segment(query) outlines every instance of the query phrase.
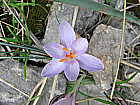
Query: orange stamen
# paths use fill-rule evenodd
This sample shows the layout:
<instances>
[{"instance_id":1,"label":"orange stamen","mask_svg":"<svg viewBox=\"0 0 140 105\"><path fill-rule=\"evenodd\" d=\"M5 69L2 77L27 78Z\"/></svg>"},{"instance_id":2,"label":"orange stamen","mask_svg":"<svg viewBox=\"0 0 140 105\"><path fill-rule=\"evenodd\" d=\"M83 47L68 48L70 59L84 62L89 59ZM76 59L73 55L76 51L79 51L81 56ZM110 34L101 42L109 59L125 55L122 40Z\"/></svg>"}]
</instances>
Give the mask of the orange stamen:
<instances>
[{"instance_id":1,"label":"orange stamen","mask_svg":"<svg viewBox=\"0 0 140 105\"><path fill-rule=\"evenodd\" d=\"M63 48L64 51L69 52L69 54L67 54L66 53L65 58L59 60L59 62L63 62L68 61L76 57L76 55L72 52L70 52L70 50L66 48Z\"/></svg>"},{"instance_id":2,"label":"orange stamen","mask_svg":"<svg viewBox=\"0 0 140 105\"><path fill-rule=\"evenodd\" d=\"M65 62L67 60L65 59L60 59L59 62Z\"/></svg>"},{"instance_id":3,"label":"orange stamen","mask_svg":"<svg viewBox=\"0 0 140 105\"><path fill-rule=\"evenodd\" d=\"M72 53L71 57L74 58L77 56L73 54Z\"/></svg>"},{"instance_id":4,"label":"orange stamen","mask_svg":"<svg viewBox=\"0 0 140 105\"><path fill-rule=\"evenodd\" d=\"M69 52L70 50L66 48L63 48L64 51Z\"/></svg>"}]
</instances>

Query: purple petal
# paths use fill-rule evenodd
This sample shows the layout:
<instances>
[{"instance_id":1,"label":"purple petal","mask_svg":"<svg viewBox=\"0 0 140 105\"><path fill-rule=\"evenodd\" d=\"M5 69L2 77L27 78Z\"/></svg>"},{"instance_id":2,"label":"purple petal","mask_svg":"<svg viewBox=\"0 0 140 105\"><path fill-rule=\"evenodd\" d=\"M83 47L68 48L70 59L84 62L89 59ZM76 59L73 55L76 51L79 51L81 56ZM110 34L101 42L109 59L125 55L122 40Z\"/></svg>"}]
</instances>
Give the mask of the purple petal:
<instances>
[{"instance_id":1,"label":"purple petal","mask_svg":"<svg viewBox=\"0 0 140 105\"><path fill-rule=\"evenodd\" d=\"M61 43L67 48L71 48L71 45L74 40L76 40L76 36L74 31L71 25L66 21L65 21L61 23L59 27L59 32L61 36Z\"/></svg>"},{"instance_id":2,"label":"purple petal","mask_svg":"<svg viewBox=\"0 0 140 105\"><path fill-rule=\"evenodd\" d=\"M88 42L86 38L80 38L76 40L72 43L72 50L77 54L81 54L85 53L88 47Z\"/></svg>"},{"instance_id":3,"label":"purple petal","mask_svg":"<svg viewBox=\"0 0 140 105\"><path fill-rule=\"evenodd\" d=\"M50 44L46 44L44 47L44 51L49 55L52 57L59 59L63 58L65 54L63 48L65 47L57 43L48 43Z\"/></svg>"},{"instance_id":4,"label":"purple petal","mask_svg":"<svg viewBox=\"0 0 140 105\"><path fill-rule=\"evenodd\" d=\"M46 64L42 71L41 76L45 77L49 77L47 78L52 77L53 77L53 76L58 74L62 72L65 68L66 66L64 62L59 62L59 59L54 59L56 60L52 60L47 64Z\"/></svg>"},{"instance_id":5,"label":"purple petal","mask_svg":"<svg viewBox=\"0 0 140 105\"><path fill-rule=\"evenodd\" d=\"M75 101L73 100L76 100L72 97L68 97L70 96L66 97L65 97L59 100L53 104L51 105L75 105Z\"/></svg>"},{"instance_id":6,"label":"purple petal","mask_svg":"<svg viewBox=\"0 0 140 105\"><path fill-rule=\"evenodd\" d=\"M75 59L74 61L65 62L67 63L66 69L64 69L64 72L66 76L69 81L73 81L76 80L79 74L80 69L79 64Z\"/></svg>"},{"instance_id":7,"label":"purple petal","mask_svg":"<svg viewBox=\"0 0 140 105\"><path fill-rule=\"evenodd\" d=\"M104 69L104 65L101 60L91 55L87 54L83 54L75 58L78 60L78 61L81 68L86 70L90 72L92 72L99 71Z\"/></svg>"}]
</instances>

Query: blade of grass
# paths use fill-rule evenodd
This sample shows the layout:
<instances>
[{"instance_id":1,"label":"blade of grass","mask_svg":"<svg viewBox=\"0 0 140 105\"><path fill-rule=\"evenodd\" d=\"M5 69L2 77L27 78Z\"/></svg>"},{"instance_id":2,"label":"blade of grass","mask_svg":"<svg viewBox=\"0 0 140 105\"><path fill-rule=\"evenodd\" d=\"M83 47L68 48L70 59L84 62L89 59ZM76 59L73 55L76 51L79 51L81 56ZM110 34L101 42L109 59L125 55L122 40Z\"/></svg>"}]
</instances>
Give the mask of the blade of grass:
<instances>
[{"instance_id":1,"label":"blade of grass","mask_svg":"<svg viewBox=\"0 0 140 105\"><path fill-rule=\"evenodd\" d=\"M16 8L20 13L22 16L22 17L21 21L22 19L21 23L25 23L22 25L22 31L25 30L25 34L26 38L24 36L24 41L26 39L28 41L26 41L28 45L31 45L32 42L30 38L30 34L26 21L27 20L23 17L25 17L24 12L24 10L20 7L16 6ZM16 20L18 21L17 18Z\"/></svg>"},{"instance_id":2,"label":"blade of grass","mask_svg":"<svg viewBox=\"0 0 140 105\"><path fill-rule=\"evenodd\" d=\"M0 23L4 24L17 30L20 30L18 28L5 22L1 21L0 22Z\"/></svg>"},{"instance_id":3,"label":"blade of grass","mask_svg":"<svg viewBox=\"0 0 140 105\"><path fill-rule=\"evenodd\" d=\"M35 3L26 3L25 2L23 3L24 2L20 3L15 2L17 3L8 3L8 5L13 7L22 6L35 6Z\"/></svg>"},{"instance_id":4,"label":"blade of grass","mask_svg":"<svg viewBox=\"0 0 140 105\"><path fill-rule=\"evenodd\" d=\"M37 98L41 97L41 94L40 96L36 96L32 97L29 101L33 101Z\"/></svg>"},{"instance_id":5,"label":"blade of grass","mask_svg":"<svg viewBox=\"0 0 140 105\"><path fill-rule=\"evenodd\" d=\"M126 21L126 0L124 0L124 6L123 19L123 24L121 37L120 46L119 58L117 64L117 68L114 80L111 92L110 97L111 100L113 97L114 92L115 88L118 75L121 61L122 57L123 50L124 46L125 37L125 33Z\"/></svg>"},{"instance_id":6,"label":"blade of grass","mask_svg":"<svg viewBox=\"0 0 140 105\"><path fill-rule=\"evenodd\" d=\"M21 45L13 44L2 42L0 42L0 45L9 46L10 47L21 48L30 50L35 51L36 51L40 52L45 53L44 51L34 47L32 47L28 45Z\"/></svg>"},{"instance_id":7,"label":"blade of grass","mask_svg":"<svg viewBox=\"0 0 140 105\"><path fill-rule=\"evenodd\" d=\"M44 57L50 59L51 59L51 57L46 55L45 53L45 55L38 53L30 53L30 57L31 56ZM18 50L17 52L13 51L14 52L0 52L0 54L11 54L9 53L16 54L27 54L27 52L21 51L19 52Z\"/></svg>"},{"instance_id":8,"label":"blade of grass","mask_svg":"<svg viewBox=\"0 0 140 105\"><path fill-rule=\"evenodd\" d=\"M57 84L58 79L58 75L57 74L54 78L51 91L48 103L48 105L50 105L50 103L53 98L55 93L55 89Z\"/></svg>"},{"instance_id":9,"label":"blade of grass","mask_svg":"<svg viewBox=\"0 0 140 105\"><path fill-rule=\"evenodd\" d=\"M38 43L39 41L35 40L35 38L32 32L29 31L28 27L26 22L26 19L24 18L25 16L23 10L19 6L16 6L16 9L20 11L20 14L22 14L23 18L22 20L24 20L24 22L25 24L23 25L23 24L21 25L24 30L25 30L25 35L26 35L27 41L26 41L28 43L28 45L31 45L32 41L33 40L33 41L40 49L43 49L42 46L40 43ZM16 20L17 20L17 22L22 23L20 20L15 16L15 14L12 15L15 17ZM6 3L4 2L4 0L3 1L5 4L6 5ZM38 3L37 5L39 5ZM30 39L30 38L32 38ZM31 39L33 39L31 40ZM8 7L8 6L7 6ZM37 43L36 43L37 42Z\"/></svg>"},{"instance_id":10,"label":"blade of grass","mask_svg":"<svg viewBox=\"0 0 140 105\"><path fill-rule=\"evenodd\" d=\"M140 67L136 65L130 63L124 60L121 60L121 63L128 66L133 68L137 70L136 71L140 72Z\"/></svg>"},{"instance_id":11,"label":"blade of grass","mask_svg":"<svg viewBox=\"0 0 140 105\"><path fill-rule=\"evenodd\" d=\"M43 82L41 86L37 95L38 96L40 96L41 95L47 81L47 77L43 79ZM32 105L36 105L39 99L39 98L40 97L36 98Z\"/></svg>"},{"instance_id":12,"label":"blade of grass","mask_svg":"<svg viewBox=\"0 0 140 105\"><path fill-rule=\"evenodd\" d=\"M6 6L13 15L18 22L22 27L24 27L21 21L20 20L14 13L8 5L5 0L3 0L4 5Z\"/></svg>"},{"instance_id":13,"label":"blade of grass","mask_svg":"<svg viewBox=\"0 0 140 105\"><path fill-rule=\"evenodd\" d=\"M127 102L124 100L129 99L129 95L128 97L125 93L120 92L116 90L115 89L114 94L123 99L124 102Z\"/></svg>"},{"instance_id":14,"label":"blade of grass","mask_svg":"<svg viewBox=\"0 0 140 105\"><path fill-rule=\"evenodd\" d=\"M41 57L29 56L30 57L22 56L0 56L0 59L13 59L11 58L16 59L23 59L27 58L32 59L48 59L48 57Z\"/></svg>"},{"instance_id":15,"label":"blade of grass","mask_svg":"<svg viewBox=\"0 0 140 105\"><path fill-rule=\"evenodd\" d=\"M38 89L41 85L43 83L44 79L41 79L34 88L31 93L30 96L27 101L26 105L29 105L31 100L35 94ZM39 97L38 96L38 98L39 98Z\"/></svg>"},{"instance_id":16,"label":"blade of grass","mask_svg":"<svg viewBox=\"0 0 140 105\"><path fill-rule=\"evenodd\" d=\"M20 12L23 15L23 19L22 20L24 20L24 22L25 24L24 24L25 35L27 39L28 45L31 45L32 41L35 43L36 46L39 47L40 49L43 49L41 44L40 44L39 40L34 35L31 31L30 32L27 25L26 19L24 18L25 17L23 10L20 8L19 7L16 7L18 11L19 10ZM30 38L32 38L30 39ZM33 39L31 40L31 39Z\"/></svg>"},{"instance_id":17,"label":"blade of grass","mask_svg":"<svg viewBox=\"0 0 140 105\"><path fill-rule=\"evenodd\" d=\"M123 84L128 82L134 78L136 76L137 72L134 74L129 78L127 80L117 81L116 84L117 85Z\"/></svg>"},{"instance_id":18,"label":"blade of grass","mask_svg":"<svg viewBox=\"0 0 140 105\"><path fill-rule=\"evenodd\" d=\"M140 105L140 102L138 101L137 101L126 99L125 101L132 103L132 105ZM118 97L114 97L114 99L117 99L122 101L123 99Z\"/></svg>"},{"instance_id":19,"label":"blade of grass","mask_svg":"<svg viewBox=\"0 0 140 105\"><path fill-rule=\"evenodd\" d=\"M91 96L79 90L78 92L80 95L87 96L89 98L91 99L89 100L95 100L102 103L110 105L116 105L116 104L110 101L105 100L100 98ZM80 101L79 101L75 103L80 103ZM87 99L87 101L88 101L88 100ZM81 102L82 102L82 101L81 100Z\"/></svg>"},{"instance_id":20,"label":"blade of grass","mask_svg":"<svg viewBox=\"0 0 140 105\"><path fill-rule=\"evenodd\" d=\"M33 2L30 3L26 2L28 3L24 2L25 3L21 2L22 3L18 2L7 2L6 1L7 5L14 7L21 6L35 6L35 3ZM5 4L1 3L0 2L0 6L3 6Z\"/></svg>"},{"instance_id":21,"label":"blade of grass","mask_svg":"<svg viewBox=\"0 0 140 105\"><path fill-rule=\"evenodd\" d=\"M85 8L91 9L95 11L96 11L109 15L118 17L123 19L124 17L124 16L123 12L121 12L118 10L117 10L114 8L110 6L98 3L92 0L53 0L53 1L66 3L79 6ZM126 18L127 20L136 24L140 25L140 19L134 16L127 14L126 13Z\"/></svg>"},{"instance_id":22,"label":"blade of grass","mask_svg":"<svg viewBox=\"0 0 140 105\"><path fill-rule=\"evenodd\" d=\"M28 58L28 54L29 56L31 60L32 57L33 58L42 59L46 59L51 60L51 57L46 54L38 53L33 52L35 53L31 53L29 54L27 52L23 51L19 51L21 52L17 51L18 52L13 51L14 52L0 52L1 55L1 53L4 54L16 54L14 55L18 54L20 56L0 56L0 59L4 59L5 57L5 59L14 58L22 58L20 59L24 58ZM26 55L27 55L27 56L26 57Z\"/></svg>"},{"instance_id":23,"label":"blade of grass","mask_svg":"<svg viewBox=\"0 0 140 105\"><path fill-rule=\"evenodd\" d=\"M6 26L10 32L13 37L15 37L15 39L21 41L19 37L20 36L18 36L13 32L9 26Z\"/></svg>"},{"instance_id":24,"label":"blade of grass","mask_svg":"<svg viewBox=\"0 0 140 105\"><path fill-rule=\"evenodd\" d=\"M24 52L0 52L1 53L26 53Z\"/></svg>"},{"instance_id":25,"label":"blade of grass","mask_svg":"<svg viewBox=\"0 0 140 105\"><path fill-rule=\"evenodd\" d=\"M95 84L95 80L93 80L92 76L90 79L90 77L86 75L86 77L81 80L80 85L80 86L92 84ZM67 84L66 91L65 92L66 94L72 91L77 83L76 81L68 81Z\"/></svg>"},{"instance_id":26,"label":"blade of grass","mask_svg":"<svg viewBox=\"0 0 140 105\"><path fill-rule=\"evenodd\" d=\"M22 42L18 40L13 38L5 37L0 37L0 40L8 42L12 42L19 43Z\"/></svg>"}]
</instances>

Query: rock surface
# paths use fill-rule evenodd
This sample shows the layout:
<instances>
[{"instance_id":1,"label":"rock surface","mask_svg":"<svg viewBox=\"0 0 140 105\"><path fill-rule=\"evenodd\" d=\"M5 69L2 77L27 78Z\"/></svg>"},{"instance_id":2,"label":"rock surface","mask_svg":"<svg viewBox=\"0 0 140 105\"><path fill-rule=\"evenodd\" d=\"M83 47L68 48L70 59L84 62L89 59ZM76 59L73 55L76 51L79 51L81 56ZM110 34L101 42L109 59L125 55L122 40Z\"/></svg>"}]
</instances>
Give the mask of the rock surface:
<instances>
[{"instance_id":1,"label":"rock surface","mask_svg":"<svg viewBox=\"0 0 140 105\"><path fill-rule=\"evenodd\" d=\"M23 72L23 68L20 67L21 65L22 64L17 62L19 61L12 60L8 59L10 60L6 60L0 61L0 79L1 79L7 82L13 86L20 90L28 95L30 95L32 91L37 84L42 78L40 75L41 73L42 68L41 67L33 66L29 65L27 69L27 78L25 81L22 77L21 73ZM28 97L16 90L12 88L6 84L0 81L0 105L19 105L27 103L27 101ZM53 81L53 78L48 80L41 96L37 105L46 105L48 101L52 85ZM65 89L65 87L64 87L66 82L64 77L60 75L57 82L56 90L55 95L62 94Z\"/></svg>"},{"instance_id":2,"label":"rock surface","mask_svg":"<svg viewBox=\"0 0 140 105\"><path fill-rule=\"evenodd\" d=\"M29 66L27 70L27 80L23 80L23 79L21 75L23 71L23 68L19 67L22 65L16 61L12 60L2 60L4 61L0 61L0 78L9 83L20 90L29 95L34 87L41 78L40 75L40 69L39 67L35 67ZM14 89L10 87L2 82L0 82L0 105L20 105L24 103L27 98L26 96Z\"/></svg>"},{"instance_id":3,"label":"rock surface","mask_svg":"<svg viewBox=\"0 0 140 105\"><path fill-rule=\"evenodd\" d=\"M42 43L45 44L53 41L58 42L60 41L60 37L58 31L59 22L62 22L64 20L68 21L70 23L72 22L72 18L74 10L74 6L68 5L66 4L54 3L52 7L50 12L50 16L48 18L48 23L46 29L45 35L43 40Z\"/></svg>"},{"instance_id":4,"label":"rock surface","mask_svg":"<svg viewBox=\"0 0 140 105\"><path fill-rule=\"evenodd\" d=\"M117 68L117 64L119 57L120 47L122 31L121 29L117 29L110 26L108 26L101 24L95 29L90 41L89 48L89 53L90 53L102 59L104 63L105 67L105 70L102 72L97 73L93 73L93 74L96 79L97 84L98 86L103 88L104 89L109 89L112 82L115 76ZM128 32L126 30L125 39L125 45L127 45L133 37L131 37L132 35Z\"/></svg>"},{"instance_id":5,"label":"rock surface","mask_svg":"<svg viewBox=\"0 0 140 105\"><path fill-rule=\"evenodd\" d=\"M89 52L97 57L99 57L103 61L105 66L105 70L102 72L93 73L96 83L97 81L97 86L98 86L105 90L110 88L110 84L111 84L115 76L115 75L117 68L117 63L119 58L120 44L120 38L122 33L121 30L113 28L109 26L103 25L99 25L95 30L93 35L90 41L89 48Z\"/></svg>"}]
</instances>

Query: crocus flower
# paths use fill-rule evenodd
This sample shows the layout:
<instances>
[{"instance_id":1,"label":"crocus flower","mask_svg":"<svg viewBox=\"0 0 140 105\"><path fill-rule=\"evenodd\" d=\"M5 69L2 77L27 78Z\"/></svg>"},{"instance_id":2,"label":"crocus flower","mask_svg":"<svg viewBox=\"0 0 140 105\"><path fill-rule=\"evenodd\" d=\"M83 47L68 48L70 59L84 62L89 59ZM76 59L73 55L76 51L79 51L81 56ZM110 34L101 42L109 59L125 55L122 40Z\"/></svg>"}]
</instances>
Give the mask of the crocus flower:
<instances>
[{"instance_id":1,"label":"crocus flower","mask_svg":"<svg viewBox=\"0 0 140 105\"><path fill-rule=\"evenodd\" d=\"M62 98L57 100L57 101L52 104L53 105L75 105L75 95L70 95L68 94L66 95Z\"/></svg>"},{"instance_id":2,"label":"crocus flower","mask_svg":"<svg viewBox=\"0 0 140 105\"><path fill-rule=\"evenodd\" d=\"M80 67L83 69L89 71L87 72L91 72L100 71L104 69L104 66L101 60L91 55L85 53L88 47L88 42L86 38L80 38L76 39L76 36L74 30L68 22L64 21L59 26L59 32L61 37L60 42L61 40L61 44L53 42L45 45L44 47L44 51L53 58L47 65L46 63L46 65L42 71L41 75L44 77L53 77L53 76L58 74L64 71L65 76L66 76L69 81L73 81L77 79L78 75L79 75Z\"/></svg>"}]
</instances>

